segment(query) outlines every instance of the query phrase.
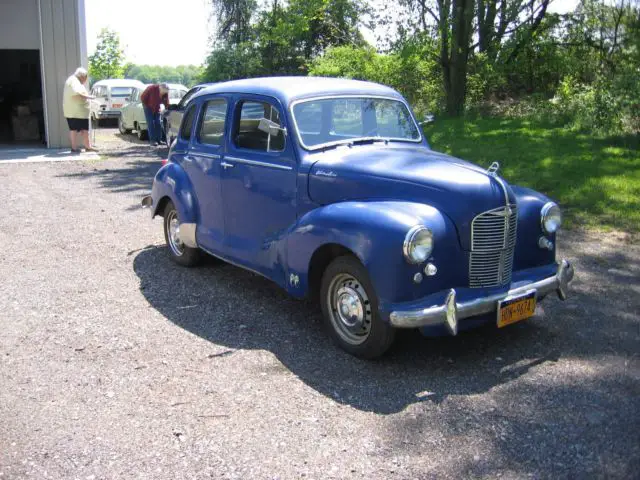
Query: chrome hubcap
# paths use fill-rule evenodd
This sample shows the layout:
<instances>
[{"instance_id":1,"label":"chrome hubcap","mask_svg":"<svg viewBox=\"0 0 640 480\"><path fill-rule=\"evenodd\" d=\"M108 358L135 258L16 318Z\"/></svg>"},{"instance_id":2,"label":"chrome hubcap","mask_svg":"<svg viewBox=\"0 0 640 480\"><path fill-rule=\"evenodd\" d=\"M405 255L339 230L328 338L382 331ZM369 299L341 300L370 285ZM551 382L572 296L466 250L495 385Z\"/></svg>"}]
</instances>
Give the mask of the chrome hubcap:
<instances>
[{"instance_id":1,"label":"chrome hubcap","mask_svg":"<svg viewBox=\"0 0 640 480\"><path fill-rule=\"evenodd\" d=\"M168 237L170 247L173 253L177 256L181 256L184 252L184 245L180 238L180 226L176 211L171 211L167 219Z\"/></svg>"},{"instance_id":2,"label":"chrome hubcap","mask_svg":"<svg viewBox=\"0 0 640 480\"><path fill-rule=\"evenodd\" d=\"M342 339L353 345L358 345L362 343L368 338L371 327L371 305L367 294L360 282L352 276L347 274L339 274L331 282L328 299L331 315L331 320L335 330Z\"/></svg>"}]
</instances>

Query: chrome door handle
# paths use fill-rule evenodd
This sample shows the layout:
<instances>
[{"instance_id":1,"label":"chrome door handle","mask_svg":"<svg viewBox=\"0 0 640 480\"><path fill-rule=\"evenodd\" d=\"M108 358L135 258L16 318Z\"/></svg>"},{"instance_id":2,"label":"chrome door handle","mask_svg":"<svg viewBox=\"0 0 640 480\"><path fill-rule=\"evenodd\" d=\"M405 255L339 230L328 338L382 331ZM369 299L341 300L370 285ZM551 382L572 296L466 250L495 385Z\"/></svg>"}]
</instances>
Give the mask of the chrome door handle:
<instances>
[{"instance_id":1,"label":"chrome door handle","mask_svg":"<svg viewBox=\"0 0 640 480\"><path fill-rule=\"evenodd\" d=\"M224 161L222 161L221 164L221 166L225 169L234 167L234 164L228 163Z\"/></svg>"}]
</instances>

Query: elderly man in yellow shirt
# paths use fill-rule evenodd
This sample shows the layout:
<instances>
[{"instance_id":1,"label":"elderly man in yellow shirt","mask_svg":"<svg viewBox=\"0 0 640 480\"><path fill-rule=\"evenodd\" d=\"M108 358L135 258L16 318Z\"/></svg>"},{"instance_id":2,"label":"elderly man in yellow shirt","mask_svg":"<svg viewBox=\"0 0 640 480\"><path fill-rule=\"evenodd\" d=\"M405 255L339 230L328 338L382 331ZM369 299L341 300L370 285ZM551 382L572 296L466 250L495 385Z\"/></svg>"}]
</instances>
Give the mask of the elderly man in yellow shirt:
<instances>
[{"instance_id":1,"label":"elderly man in yellow shirt","mask_svg":"<svg viewBox=\"0 0 640 480\"><path fill-rule=\"evenodd\" d=\"M78 68L65 82L63 93L63 113L67 121L70 131L71 151L75 153L80 152L79 141L80 139L86 151L96 151L98 150L91 146L88 132L89 126L89 101L94 98L88 92L84 84L87 80L88 76L87 70L83 68Z\"/></svg>"}]
</instances>

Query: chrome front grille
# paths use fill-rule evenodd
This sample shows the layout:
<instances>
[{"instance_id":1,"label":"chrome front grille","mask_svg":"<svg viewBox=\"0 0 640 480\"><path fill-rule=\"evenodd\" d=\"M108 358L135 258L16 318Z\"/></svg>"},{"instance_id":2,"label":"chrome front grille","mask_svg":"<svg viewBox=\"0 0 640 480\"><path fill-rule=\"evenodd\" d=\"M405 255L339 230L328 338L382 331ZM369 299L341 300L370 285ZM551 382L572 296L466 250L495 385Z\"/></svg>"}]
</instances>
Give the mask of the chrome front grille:
<instances>
[{"instance_id":1,"label":"chrome front grille","mask_svg":"<svg viewBox=\"0 0 640 480\"><path fill-rule=\"evenodd\" d=\"M507 207L502 207L481 213L472 220L471 249L469 264L469 284L470 288L490 287L508 284L511 280L517 228L517 206L512 204Z\"/></svg>"}]
</instances>

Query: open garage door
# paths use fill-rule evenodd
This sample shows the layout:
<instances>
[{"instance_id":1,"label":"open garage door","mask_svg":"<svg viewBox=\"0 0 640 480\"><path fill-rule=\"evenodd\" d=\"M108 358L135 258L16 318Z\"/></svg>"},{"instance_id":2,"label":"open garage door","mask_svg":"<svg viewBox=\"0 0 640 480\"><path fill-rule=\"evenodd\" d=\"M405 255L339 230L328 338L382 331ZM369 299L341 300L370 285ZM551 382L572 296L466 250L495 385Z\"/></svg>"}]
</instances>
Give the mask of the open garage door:
<instances>
[{"instance_id":1,"label":"open garage door","mask_svg":"<svg viewBox=\"0 0 640 480\"><path fill-rule=\"evenodd\" d=\"M7 146L44 146L46 143L42 93L40 54L39 50L0 49L0 65L2 65L2 75L0 75L0 145Z\"/></svg>"}]
</instances>

